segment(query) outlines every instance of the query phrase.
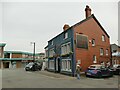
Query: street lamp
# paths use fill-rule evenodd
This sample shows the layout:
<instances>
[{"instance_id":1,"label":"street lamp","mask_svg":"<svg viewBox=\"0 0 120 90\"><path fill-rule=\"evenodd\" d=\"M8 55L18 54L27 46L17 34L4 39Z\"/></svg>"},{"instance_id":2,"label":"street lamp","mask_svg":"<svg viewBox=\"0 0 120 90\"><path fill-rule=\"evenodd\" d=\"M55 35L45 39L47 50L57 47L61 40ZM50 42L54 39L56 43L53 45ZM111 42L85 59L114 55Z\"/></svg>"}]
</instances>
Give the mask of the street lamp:
<instances>
[{"instance_id":1,"label":"street lamp","mask_svg":"<svg viewBox=\"0 0 120 90\"><path fill-rule=\"evenodd\" d=\"M35 60L35 42L32 42L30 43L34 45L33 54L33 63Z\"/></svg>"}]
</instances>

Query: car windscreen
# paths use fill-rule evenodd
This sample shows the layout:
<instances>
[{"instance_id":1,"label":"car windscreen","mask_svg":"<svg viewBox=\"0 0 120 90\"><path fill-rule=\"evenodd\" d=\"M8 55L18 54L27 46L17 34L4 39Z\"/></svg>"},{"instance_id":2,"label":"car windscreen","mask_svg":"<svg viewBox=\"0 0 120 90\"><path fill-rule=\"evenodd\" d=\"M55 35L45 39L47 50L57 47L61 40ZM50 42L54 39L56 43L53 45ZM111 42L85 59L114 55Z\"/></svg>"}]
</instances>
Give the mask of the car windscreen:
<instances>
[{"instance_id":1,"label":"car windscreen","mask_svg":"<svg viewBox=\"0 0 120 90\"><path fill-rule=\"evenodd\" d=\"M29 67L33 65L35 63L29 63L29 64L25 66L28 67Z\"/></svg>"}]
</instances>

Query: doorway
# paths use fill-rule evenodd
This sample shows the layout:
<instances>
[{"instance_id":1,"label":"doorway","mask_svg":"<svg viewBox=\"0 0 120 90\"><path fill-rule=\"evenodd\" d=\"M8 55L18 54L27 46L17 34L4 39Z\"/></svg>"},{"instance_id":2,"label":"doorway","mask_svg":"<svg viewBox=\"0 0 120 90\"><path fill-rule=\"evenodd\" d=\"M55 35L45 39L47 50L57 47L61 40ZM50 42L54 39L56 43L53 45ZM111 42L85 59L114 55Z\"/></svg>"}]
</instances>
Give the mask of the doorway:
<instances>
[{"instance_id":1,"label":"doorway","mask_svg":"<svg viewBox=\"0 0 120 90\"><path fill-rule=\"evenodd\" d=\"M9 62L3 62L3 68L9 68Z\"/></svg>"},{"instance_id":2,"label":"doorway","mask_svg":"<svg viewBox=\"0 0 120 90\"><path fill-rule=\"evenodd\" d=\"M56 59L58 60L58 73L60 73L60 65L61 67L60 62L60 58Z\"/></svg>"}]
</instances>

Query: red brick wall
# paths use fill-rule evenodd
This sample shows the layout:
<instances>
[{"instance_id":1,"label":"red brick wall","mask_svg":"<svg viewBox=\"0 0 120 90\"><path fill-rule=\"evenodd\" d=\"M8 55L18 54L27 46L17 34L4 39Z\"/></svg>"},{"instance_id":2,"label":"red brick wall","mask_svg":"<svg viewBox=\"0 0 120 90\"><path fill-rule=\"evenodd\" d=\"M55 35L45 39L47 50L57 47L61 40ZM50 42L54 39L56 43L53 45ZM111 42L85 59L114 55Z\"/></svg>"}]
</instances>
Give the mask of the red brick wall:
<instances>
[{"instance_id":1,"label":"red brick wall","mask_svg":"<svg viewBox=\"0 0 120 90\"><path fill-rule=\"evenodd\" d=\"M0 54L1 52L0 58L3 58L4 47L0 47Z\"/></svg>"},{"instance_id":2,"label":"red brick wall","mask_svg":"<svg viewBox=\"0 0 120 90\"><path fill-rule=\"evenodd\" d=\"M92 17L91 19L90 19L85 22L84 22L81 24L75 27L74 28L74 37L76 41L76 33L83 33L83 35L87 35L88 37L88 47L89 47L87 51L87 49L84 49L76 48L76 61L79 60L81 60L81 64L83 72L85 70L86 70L89 65L93 64L93 55L96 55L97 59L97 63L101 63L99 62L103 61L105 62L110 61L110 45L109 38L107 36L100 27L97 23ZM100 48L103 48L104 50L104 55L102 56L100 56ZM91 39L95 39L95 46L93 47L91 42L89 42L89 40L93 40ZM102 41L102 35L105 35L105 42ZM107 48L109 53L107 57L106 54L106 50Z\"/></svg>"},{"instance_id":3,"label":"red brick wall","mask_svg":"<svg viewBox=\"0 0 120 90\"><path fill-rule=\"evenodd\" d=\"M13 52L12 57L13 58L22 58L22 54L14 54Z\"/></svg>"}]
</instances>

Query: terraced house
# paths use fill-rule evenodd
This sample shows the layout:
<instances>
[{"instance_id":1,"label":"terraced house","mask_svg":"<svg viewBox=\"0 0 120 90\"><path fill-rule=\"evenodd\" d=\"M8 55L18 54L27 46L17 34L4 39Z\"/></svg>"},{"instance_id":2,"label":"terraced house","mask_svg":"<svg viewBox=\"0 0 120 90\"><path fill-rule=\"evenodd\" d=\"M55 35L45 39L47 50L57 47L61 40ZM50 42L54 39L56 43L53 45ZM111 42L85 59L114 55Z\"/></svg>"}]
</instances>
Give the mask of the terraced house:
<instances>
[{"instance_id":1,"label":"terraced house","mask_svg":"<svg viewBox=\"0 0 120 90\"><path fill-rule=\"evenodd\" d=\"M46 53L48 53L47 58L48 56L48 70L60 73L69 74L73 76L75 75L76 65L76 64L80 64L82 68L82 71L85 71L89 65L94 64L104 64L104 65L109 62L110 62L111 57L110 50L110 38L106 31L105 30L101 25L94 15L95 14L91 14L91 10L89 6L87 5L85 9L85 19L77 23L72 26L65 24L63 28L64 29L63 32L56 36L50 40L48 42Z\"/></svg>"}]
</instances>

